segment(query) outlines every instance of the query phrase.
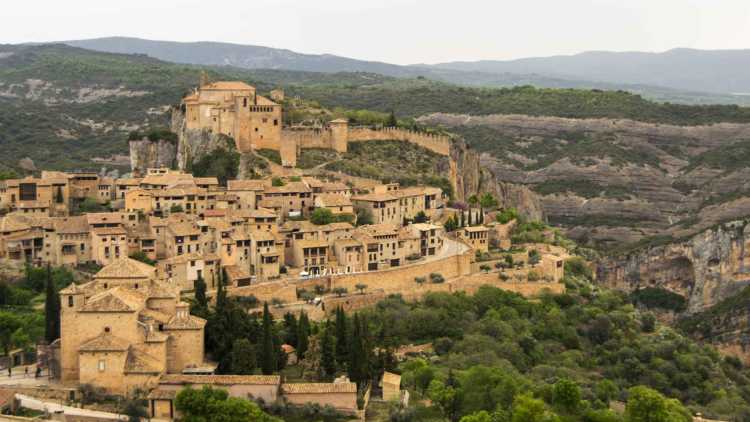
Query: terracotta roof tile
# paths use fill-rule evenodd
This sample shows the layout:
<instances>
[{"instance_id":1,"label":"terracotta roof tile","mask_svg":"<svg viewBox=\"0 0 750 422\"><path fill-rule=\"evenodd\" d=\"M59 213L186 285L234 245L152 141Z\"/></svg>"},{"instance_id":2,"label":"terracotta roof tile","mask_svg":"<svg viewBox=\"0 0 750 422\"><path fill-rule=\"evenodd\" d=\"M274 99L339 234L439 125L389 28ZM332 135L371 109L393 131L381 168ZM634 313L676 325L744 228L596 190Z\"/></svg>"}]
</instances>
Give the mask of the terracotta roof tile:
<instances>
[{"instance_id":1,"label":"terracotta roof tile","mask_svg":"<svg viewBox=\"0 0 750 422\"><path fill-rule=\"evenodd\" d=\"M200 384L225 385L279 385L281 382L281 377L278 375L194 375L172 374L164 374L160 380L160 384L175 384L179 385Z\"/></svg>"},{"instance_id":2,"label":"terracotta roof tile","mask_svg":"<svg viewBox=\"0 0 750 422\"><path fill-rule=\"evenodd\" d=\"M122 352L127 351L129 347L129 343L128 341L115 336L107 332L102 332L97 336L82 344L79 348L79 352L107 352L118 351Z\"/></svg>"},{"instance_id":3,"label":"terracotta roof tile","mask_svg":"<svg viewBox=\"0 0 750 422\"><path fill-rule=\"evenodd\" d=\"M114 278L152 278L155 274L155 268L149 265L139 261L126 257L117 260L101 269L94 277L95 279Z\"/></svg>"},{"instance_id":4,"label":"terracotta roof tile","mask_svg":"<svg viewBox=\"0 0 750 422\"><path fill-rule=\"evenodd\" d=\"M158 359L150 355L136 346L131 346L129 349L125 364L125 373L146 374L158 374L162 372L162 367Z\"/></svg>"},{"instance_id":5,"label":"terracotta roof tile","mask_svg":"<svg viewBox=\"0 0 750 422\"><path fill-rule=\"evenodd\" d=\"M348 382L350 383L286 383L281 385L282 394L304 394L327 393L357 393L357 387L355 383Z\"/></svg>"}]
</instances>

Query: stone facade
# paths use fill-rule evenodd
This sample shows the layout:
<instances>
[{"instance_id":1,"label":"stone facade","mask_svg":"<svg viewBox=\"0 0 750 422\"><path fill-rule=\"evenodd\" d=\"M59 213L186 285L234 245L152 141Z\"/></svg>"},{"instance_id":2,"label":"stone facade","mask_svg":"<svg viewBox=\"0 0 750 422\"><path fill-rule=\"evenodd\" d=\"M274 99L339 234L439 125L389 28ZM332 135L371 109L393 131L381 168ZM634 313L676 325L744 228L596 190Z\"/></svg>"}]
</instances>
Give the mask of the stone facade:
<instances>
[{"instance_id":1,"label":"stone facade","mask_svg":"<svg viewBox=\"0 0 750 422\"><path fill-rule=\"evenodd\" d=\"M104 268L96 275L93 281L83 285L72 285L60 291L61 303L61 378L64 383L77 382L103 388L111 393L126 394L136 388L152 388L164 373L180 373L183 369L203 365L204 320L191 316L186 303L179 302L178 294L155 280L156 269L147 265L127 258L123 258Z\"/></svg>"}]
</instances>

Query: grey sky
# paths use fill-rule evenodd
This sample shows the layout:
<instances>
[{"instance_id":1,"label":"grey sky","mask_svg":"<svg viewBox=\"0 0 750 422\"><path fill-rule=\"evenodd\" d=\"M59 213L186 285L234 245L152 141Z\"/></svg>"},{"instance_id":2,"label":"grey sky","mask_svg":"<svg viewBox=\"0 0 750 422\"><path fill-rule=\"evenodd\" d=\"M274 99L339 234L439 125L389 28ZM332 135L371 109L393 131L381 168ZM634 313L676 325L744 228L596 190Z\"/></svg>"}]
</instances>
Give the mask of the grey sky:
<instances>
[{"instance_id":1,"label":"grey sky","mask_svg":"<svg viewBox=\"0 0 750 422\"><path fill-rule=\"evenodd\" d=\"M404 64L422 62L429 63L457 60L502 59L577 53L590 50L637 51L662 51L676 47L715 49L750 48L750 0L383 0L125 0L121 1L103 0L28 0L4 3L0 31L0 44L88 38L118 35L164 40L185 41L210 40L284 48L307 53L328 53L357 58Z\"/></svg>"}]
</instances>

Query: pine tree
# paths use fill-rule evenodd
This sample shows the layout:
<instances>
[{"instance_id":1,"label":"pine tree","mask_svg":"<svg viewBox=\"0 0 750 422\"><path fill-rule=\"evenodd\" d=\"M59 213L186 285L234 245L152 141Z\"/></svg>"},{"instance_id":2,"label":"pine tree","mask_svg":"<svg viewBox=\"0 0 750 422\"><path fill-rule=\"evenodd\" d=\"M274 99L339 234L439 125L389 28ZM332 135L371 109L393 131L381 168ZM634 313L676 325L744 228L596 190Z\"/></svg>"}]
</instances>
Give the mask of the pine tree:
<instances>
[{"instance_id":1,"label":"pine tree","mask_svg":"<svg viewBox=\"0 0 750 422\"><path fill-rule=\"evenodd\" d=\"M262 327L262 332L260 358L260 362L261 370L264 375L271 375L276 369L276 350L274 350L274 343L272 321L267 302L265 302L264 307Z\"/></svg>"},{"instance_id":2,"label":"pine tree","mask_svg":"<svg viewBox=\"0 0 750 422\"><path fill-rule=\"evenodd\" d=\"M343 368L348 364L349 348L349 343L347 321L346 315L342 308L339 306L336 310L335 329L336 343L336 360L339 366Z\"/></svg>"},{"instance_id":3,"label":"pine tree","mask_svg":"<svg viewBox=\"0 0 750 422\"><path fill-rule=\"evenodd\" d=\"M334 338L331 334L331 330L330 323L327 322L322 334L321 343L321 364L320 364L327 382L333 379L336 373L335 350Z\"/></svg>"},{"instance_id":4,"label":"pine tree","mask_svg":"<svg viewBox=\"0 0 750 422\"><path fill-rule=\"evenodd\" d=\"M45 309L45 339L48 343L51 343L60 337L60 299L52 277L50 264L47 264L46 280Z\"/></svg>"},{"instance_id":5,"label":"pine tree","mask_svg":"<svg viewBox=\"0 0 750 422\"><path fill-rule=\"evenodd\" d=\"M300 315L298 326L297 337L297 348L296 346L298 356L304 356L308 348L309 342L310 329L309 320L305 312L303 310Z\"/></svg>"}]
</instances>

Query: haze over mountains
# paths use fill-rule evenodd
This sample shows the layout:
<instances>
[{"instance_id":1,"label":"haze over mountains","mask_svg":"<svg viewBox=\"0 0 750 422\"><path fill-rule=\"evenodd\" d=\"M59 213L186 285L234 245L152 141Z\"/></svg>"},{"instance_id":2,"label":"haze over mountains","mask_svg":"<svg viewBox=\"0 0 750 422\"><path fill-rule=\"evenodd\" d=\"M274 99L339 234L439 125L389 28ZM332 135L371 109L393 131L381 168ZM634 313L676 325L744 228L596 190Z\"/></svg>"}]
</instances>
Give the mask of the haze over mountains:
<instances>
[{"instance_id":1,"label":"haze over mountains","mask_svg":"<svg viewBox=\"0 0 750 422\"><path fill-rule=\"evenodd\" d=\"M744 102L743 93L750 93L750 50L724 50L716 51L677 49L661 53L641 53L587 52L576 55L533 58L505 61L452 62L431 65L421 64L405 66L373 61L367 61L326 54L305 54L283 49L216 42L181 42L159 41L122 37L109 37L63 42L69 45L98 51L131 54L145 54L165 61L203 65L223 65L251 69L275 69L323 72L369 72L398 77L424 77L457 84L491 86L507 86L529 84L544 87L623 89L641 93L657 99L681 102Z\"/></svg>"}]
</instances>

